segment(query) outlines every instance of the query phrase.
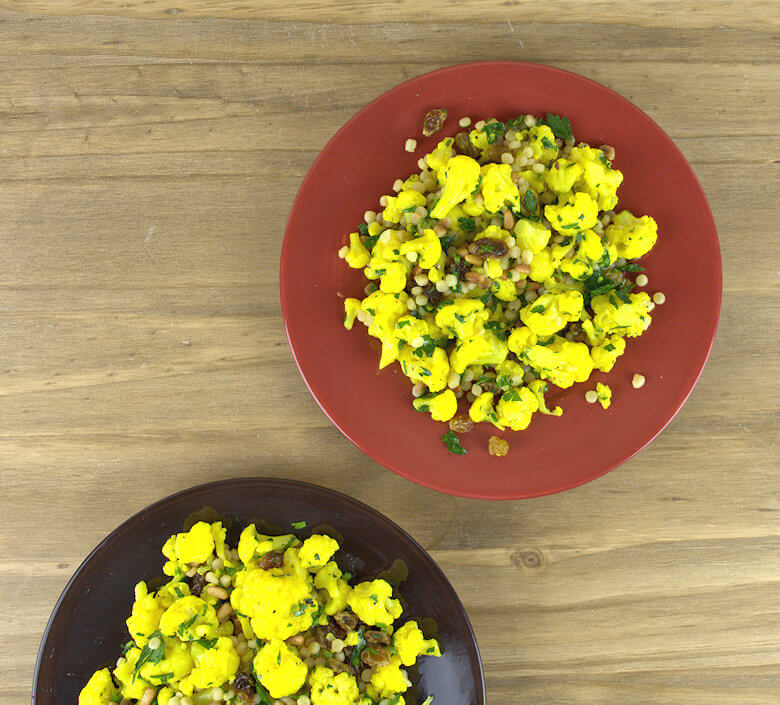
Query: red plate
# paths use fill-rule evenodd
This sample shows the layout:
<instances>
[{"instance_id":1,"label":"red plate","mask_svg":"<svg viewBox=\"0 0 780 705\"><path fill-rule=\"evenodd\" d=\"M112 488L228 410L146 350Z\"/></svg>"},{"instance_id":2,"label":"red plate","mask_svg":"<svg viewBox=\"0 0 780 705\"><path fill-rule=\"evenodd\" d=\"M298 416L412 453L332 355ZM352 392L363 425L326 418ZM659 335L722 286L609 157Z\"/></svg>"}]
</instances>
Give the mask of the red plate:
<instances>
[{"instance_id":1,"label":"red plate","mask_svg":"<svg viewBox=\"0 0 780 705\"><path fill-rule=\"evenodd\" d=\"M453 66L419 76L388 91L357 113L327 144L305 178L291 210L281 254L280 283L282 310L292 353L308 387L325 413L350 441L376 461L411 481L448 493L486 499L517 499L554 493L588 482L619 466L650 442L671 421L694 387L711 349L720 309L722 278L718 239L710 209L692 169L669 137L636 106L603 86L581 76L547 66L512 62L488 62ZM390 192L393 181L417 170L416 161L445 136L455 134L459 117L507 119L523 113L543 114L549 112L569 117L576 138L594 145L609 144L616 148L615 166L625 174L618 207L655 217L659 227L658 244L642 262L649 278L648 292L664 291L668 301L654 310L652 326L642 337L628 340L627 350L609 375L597 373L587 382L563 391L551 386L548 403L564 406L562 418L535 415L527 431L497 433L510 442L510 454L501 460L488 455L487 438L498 431L484 424L462 437L468 456L451 456L439 438L447 427L411 409L410 384L395 365L379 373L377 347L360 323L349 333L343 327L343 296L364 297L362 270L350 270L336 254L368 209L378 209L379 196ZM441 133L426 139L419 133L424 114L433 107L447 107L450 116ZM599 381L609 383L615 396L609 411L585 402L584 393ZM646 386L634 391L630 382L635 372L646 375ZM417 138L419 147L413 155L403 150L408 137Z\"/></svg>"}]
</instances>

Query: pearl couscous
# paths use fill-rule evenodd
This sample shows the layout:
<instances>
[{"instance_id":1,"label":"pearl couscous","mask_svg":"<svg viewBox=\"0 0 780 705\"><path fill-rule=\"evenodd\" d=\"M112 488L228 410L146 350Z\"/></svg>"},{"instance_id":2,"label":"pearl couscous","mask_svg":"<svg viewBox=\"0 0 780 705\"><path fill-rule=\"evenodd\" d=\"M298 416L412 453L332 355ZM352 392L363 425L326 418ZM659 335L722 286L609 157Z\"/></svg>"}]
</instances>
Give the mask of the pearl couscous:
<instances>
[{"instance_id":1,"label":"pearl couscous","mask_svg":"<svg viewBox=\"0 0 780 705\"><path fill-rule=\"evenodd\" d=\"M665 296L633 291L632 276L645 270L633 261L647 254L657 242L657 224L652 217L618 209L618 190L624 175L612 165L615 149L575 143L567 118L549 114L543 119L527 115L507 121L481 120L471 129L443 139L419 161L420 171L409 176L383 198L385 208L351 234L339 254L352 268L362 269L369 282L365 297L344 299L345 327L350 331L357 319L381 342L380 370L396 362L414 386L413 408L451 426L443 439L452 452L464 452L451 431L469 424L453 424L462 397L468 404L468 420L517 431L527 428L535 413L561 416L561 407L548 408L544 397L550 385L564 389L588 380L594 370L609 372L626 349L626 339L642 335L651 323L650 312ZM596 396L607 408L606 394Z\"/></svg>"},{"instance_id":2,"label":"pearl couscous","mask_svg":"<svg viewBox=\"0 0 780 705\"><path fill-rule=\"evenodd\" d=\"M404 705L404 693L413 685L407 672L422 657L442 655L436 638L426 638L415 620L400 621L403 609L390 583L383 579L356 581L333 560L340 544L330 536L315 534L302 541L293 534L271 537L258 532L254 523L243 530L235 550L226 545L226 531L221 523L198 522L188 531L170 537L161 550L167 560L162 570L171 580L155 591L144 582L137 583L131 615L126 622L130 637L114 668L102 668L93 674L79 695L78 705L110 705L120 703L139 705L210 705L223 702L232 705L375 705L380 702Z\"/></svg>"}]
</instances>

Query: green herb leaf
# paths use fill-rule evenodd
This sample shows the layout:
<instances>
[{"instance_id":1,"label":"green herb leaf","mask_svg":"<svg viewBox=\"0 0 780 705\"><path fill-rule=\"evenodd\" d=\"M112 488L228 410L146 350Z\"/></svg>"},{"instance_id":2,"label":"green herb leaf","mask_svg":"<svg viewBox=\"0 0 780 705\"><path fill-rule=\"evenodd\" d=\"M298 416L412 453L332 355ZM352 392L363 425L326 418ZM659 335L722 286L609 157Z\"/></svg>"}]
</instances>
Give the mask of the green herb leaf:
<instances>
[{"instance_id":1,"label":"green herb leaf","mask_svg":"<svg viewBox=\"0 0 780 705\"><path fill-rule=\"evenodd\" d=\"M360 657L367 644L364 634L364 630L361 626L357 631L358 642L353 648L352 654L350 659L352 667L357 668L361 665L361 661Z\"/></svg>"},{"instance_id":2,"label":"green herb leaf","mask_svg":"<svg viewBox=\"0 0 780 705\"><path fill-rule=\"evenodd\" d=\"M363 222L358 225L358 230L360 235L364 237L369 237L369 233L367 223Z\"/></svg>"},{"instance_id":3,"label":"green herb leaf","mask_svg":"<svg viewBox=\"0 0 780 705\"><path fill-rule=\"evenodd\" d=\"M566 141L573 138L570 122L567 118L557 115L548 113L545 120L541 122L549 127L555 136Z\"/></svg>"},{"instance_id":4,"label":"green herb leaf","mask_svg":"<svg viewBox=\"0 0 780 705\"><path fill-rule=\"evenodd\" d=\"M165 648L161 631L157 631L149 636L149 642L156 637L160 640L160 646L155 649L150 649L148 642L142 649L134 668L132 678L132 682L134 682L142 666L147 663L156 664L163 660Z\"/></svg>"},{"instance_id":5,"label":"green herb leaf","mask_svg":"<svg viewBox=\"0 0 780 705\"><path fill-rule=\"evenodd\" d=\"M623 265L615 267L617 269L624 272L635 272L637 273L646 271L643 267L638 264L629 262Z\"/></svg>"},{"instance_id":6,"label":"green herb leaf","mask_svg":"<svg viewBox=\"0 0 780 705\"><path fill-rule=\"evenodd\" d=\"M542 313L546 310L544 305L537 305L539 306L532 307L531 310L532 313Z\"/></svg>"},{"instance_id":7,"label":"green herb leaf","mask_svg":"<svg viewBox=\"0 0 780 705\"><path fill-rule=\"evenodd\" d=\"M524 202L525 209L531 213L535 213L537 206L538 202L537 197L535 192L529 189L525 193L523 202Z\"/></svg>"},{"instance_id":8,"label":"green herb leaf","mask_svg":"<svg viewBox=\"0 0 780 705\"><path fill-rule=\"evenodd\" d=\"M613 168L611 163L602 152L600 155L599 153L599 160L609 169Z\"/></svg>"},{"instance_id":9,"label":"green herb leaf","mask_svg":"<svg viewBox=\"0 0 780 705\"><path fill-rule=\"evenodd\" d=\"M458 222L461 229L465 231L474 232L476 229L475 219L471 217L461 217L463 218L458 218Z\"/></svg>"},{"instance_id":10,"label":"green herb leaf","mask_svg":"<svg viewBox=\"0 0 780 705\"><path fill-rule=\"evenodd\" d=\"M487 140L489 144L494 144L500 136L501 137L506 131L506 125L502 122L493 122L491 123L486 123L482 129L482 131L486 134Z\"/></svg>"},{"instance_id":11,"label":"green herb leaf","mask_svg":"<svg viewBox=\"0 0 780 705\"><path fill-rule=\"evenodd\" d=\"M514 129L512 130L523 129L524 127L524 114L517 117L509 120L505 122L505 126L507 130Z\"/></svg>"},{"instance_id":12,"label":"green herb leaf","mask_svg":"<svg viewBox=\"0 0 780 705\"><path fill-rule=\"evenodd\" d=\"M291 523L291 527L298 530L306 528L307 524L306 521L296 521L298 522L293 522Z\"/></svg>"},{"instance_id":13,"label":"green herb leaf","mask_svg":"<svg viewBox=\"0 0 780 705\"><path fill-rule=\"evenodd\" d=\"M461 445L458 437L451 429L441 437L450 453L458 455L464 455L468 453Z\"/></svg>"},{"instance_id":14,"label":"green herb leaf","mask_svg":"<svg viewBox=\"0 0 780 705\"><path fill-rule=\"evenodd\" d=\"M520 401L520 396L518 392L514 389L510 389L509 391L505 392L502 396L502 400L509 401Z\"/></svg>"},{"instance_id":15,"label":"green herb leaf","mask_svg":"<svg viewBox=\"0 0 780 705\"><path fill-rule=\"evenodd\" d=\"M116 703L121 703L123 698L122 697L118 692L113 692L109 697L110 701Z\"/></svg>"},{"instance_id":16,"label":"green herb leaf","mask_svg":"<svg viewBox=\"0 0 780 705\"><path fill-rule=\"evenodd\" d=\"M214 647L217 642L216 638L211 639L205 638L201 638L195 641L206 649L210 649Z\"/></svg>"},{"instance_id":17,"label":"green herb leaf","mask_svg":"<svg viewBox=\"0 0 780 705\"><path fill-rule=\"evenodd\" d=\"M542 142L542 146L546 149L551 149L555 148L555 144L550 141L546 136L543 136L541 142Z\"/></svg>"}]
</instances>

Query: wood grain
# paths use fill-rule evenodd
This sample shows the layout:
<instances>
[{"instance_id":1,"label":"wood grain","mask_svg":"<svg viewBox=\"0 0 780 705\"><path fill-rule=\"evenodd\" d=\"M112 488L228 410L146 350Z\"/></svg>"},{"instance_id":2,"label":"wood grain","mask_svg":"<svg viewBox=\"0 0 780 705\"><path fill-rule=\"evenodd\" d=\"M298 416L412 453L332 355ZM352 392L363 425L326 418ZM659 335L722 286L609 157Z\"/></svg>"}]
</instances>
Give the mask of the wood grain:
<instances>
[{"instance_id":1,"label":"wood grain","mask_svg":"<svg viewBox=\"0 0 780 705\"><path fill-rule=\"evenodd\" d=\"M450 577L470 613L482 650L491 705L774 704L780 691L777 540L778 256L777 5L771 2L470 2L221 2L154 0L144 2L21 0L0 10L0 482L5 519L0 538L0 703L28 702L36 649L49 612L70 574L98 541L129 515L168 493L208 480L258 474L306 479L343 490L389 515L422 542ZM403 481L364 457L332 427L306 391L287 348L278 306L277 268L285 217L298 186L320 147L351 114L382 91L415 74L451 63L495 57L543 62L582 73L626 95L662 125L692 162L712 205L721 238L725 282L722 320L711 359L689 402L660 438L621 469L583 488L539 500L491 504L444 496Z\"/></svg>"}]
</instances>

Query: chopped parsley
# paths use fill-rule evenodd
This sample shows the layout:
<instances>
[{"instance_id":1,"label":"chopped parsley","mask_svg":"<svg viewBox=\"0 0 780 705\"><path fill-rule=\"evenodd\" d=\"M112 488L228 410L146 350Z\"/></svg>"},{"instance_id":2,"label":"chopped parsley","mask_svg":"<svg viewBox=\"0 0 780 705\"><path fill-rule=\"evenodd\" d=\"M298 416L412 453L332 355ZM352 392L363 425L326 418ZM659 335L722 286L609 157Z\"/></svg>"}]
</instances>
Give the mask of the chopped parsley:
<instances>
[{"instance_id":1,"label":"chopped parsley","mask_svg":"<svg viewBox=\"0 0 780 705\"><path fill-rule=\"evenodd\" d=\"M544 305L539 305L532 308L531 307L531 312L534 313L542 313L546 310Z\"/></svg>"},{"instance_id":2,"label":"chopped parsley","mask_svg":"<svg viewBox=\"0 0 780 705\"><path fill-rule=\"evenodd\" d=\"M502 395L502 400L507 401L520 401L520 396L515 389L511 389Z\"/></svg>"},{"instance_id":3,"label":"chopped parsley","mask_svg":"<svg viewBox=\"0 0 780 705\"><path fill-rule=\"evenodd\" d=\"M567 118L557 115L548 113L545 120L541 121L541 124L546 124L551 130L555 136L566 141L573 138L570 122Z\"/></svg>"},{"instance_id":4,"label":"chopped parsley","mask_svg":"<svg viewBox=\"0 0 780 705\"><path fill-rule=\"evenodd\" d=\"M291 523L291 527L295 529L302 529L306 528L307 524L306 521L299 521L297 522L293 522Z\"/></svg>"},{"instance_id":5,"label":"chopped parsley","mask_svg":"<svg viewBox=\"0 0 780 705\"><path fill-rule=\"evenodd\" d=\"M528 188L524 196L523 203L527 211L534 214L537 208L538 201L535 192Z\"/></svg>"},{"instance_id":6,"label":"chopped parsley","mask_svg":"<svg viewBox=\"0 0 780 705\"><path fill-rule=\"evenodd\" d=\"M616 266L616 270L617 269L624 272L634 272L638 273L646 271L641 265L634 263L627 262L624 265Z\"/></svg>"},{"instance_id":7,"label":"chopped parsley","mask_svg":"<svg viewBox=\"0 0 780 705\"><path fill-rule=\"evenodd\" d=\"M472 232L476 231L475 219L470 217L462 217L458 219L458 224L462 230Z\"/></svg>"},{"instance_id":8,"label":"chopped parsley","mask_svg":"<svg viewBox=\"0 0 780 705\"><path fill-rule=\"evenodd\" d=\"M196 640L196 644L197 643L206 649L210 649L214 647L217 642L216 638L211 639L205 638L201 638Z\"/></svg>"},{"instance_id":9,"label":"chopped parsley","mask_svg":"<svg viewBox=\"0 0 780 705\"><path fill-rule=\"evenodd\" d=\"M486 135L487 140L489 144L494 144L500 136L501 137L506 131L505 123L496 121L498 122L486 123L482 129L482 130Z\"/></svg>"},{"instance_id":10,"label":"chopped parsley","mask_svg":"<svg viewBox=\"0 0 780 705\"><path fill-rule=\"evenodd\" d=\"M364 237L369 237L369 233L367 223L363 222L358 225L358 230L360 235Z\"/></svg>"},{"instance_id":11,"label":"chopped parsley","mask_svg":"<svg viewBox=\"0 0 780 705\"><path fill-rule=\"evenodd\" d=\"M599 160L609 169L613 168L612 167L611 163L602 152L599 156Z\"/></svg>"},{"instance_id":12,"label":"chopped parsley","mask_svg":"<svg viewBox=\"0 0 780 705\"><path fill-rule=\"evenodd\" d=\"M541 141L542 145L545 149L554 149L555 145L545 136L543 136Z\"/></svg>"},{"instance_id":13,"label":"chopped parsley","mask_svg":"<svg viewBox=\"0 0 780 705\"><path fill-rule=\"evenodd\" d=\"M451 429L441 437L450 453L458 455L464 455L468 453L461 445L458 437Z\"/></svg>"},{"instance_id":14,"label":"chopped parsley","mask_svg":"<svg viewBox=\"0 0 780 705\"><path fill-rule=\"evenodd\" d=\"M142 666L147 663L156 664L160 662L164 659L164 644L161 632L158 630L149 636L149 641L142 649L134 668L131 682L134 682ZM149 648L149 642L156 638L159 640L159 646L155 649Z\"/></svg>"}]
</instances>

